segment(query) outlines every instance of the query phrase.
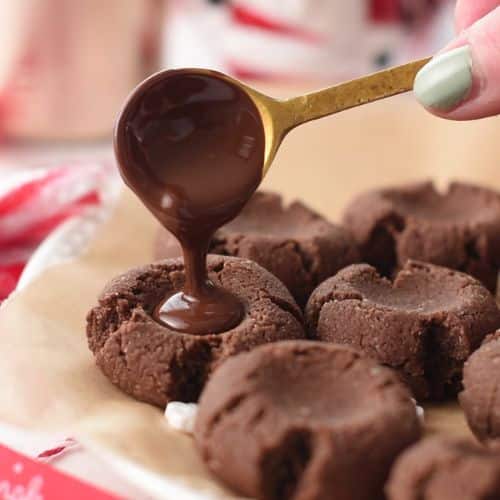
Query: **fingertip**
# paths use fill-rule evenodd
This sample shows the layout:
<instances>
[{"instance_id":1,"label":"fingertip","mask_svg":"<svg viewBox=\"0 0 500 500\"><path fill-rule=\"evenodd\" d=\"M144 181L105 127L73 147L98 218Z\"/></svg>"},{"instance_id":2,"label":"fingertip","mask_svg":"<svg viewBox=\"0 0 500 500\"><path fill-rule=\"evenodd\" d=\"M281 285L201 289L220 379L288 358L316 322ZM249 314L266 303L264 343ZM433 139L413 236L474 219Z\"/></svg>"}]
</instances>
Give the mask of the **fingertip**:
<instances>
[{"instance_id":1,"label":"fingertip","mask_svg":"<svg viewBox=\"0 0 500 500\"><path fill-rule=\"evenodd\" d=\"M438 55L419 71L416 77L414 85L414 92L417 99L425 108L435 113L446 113L455 108L461 103L468 98L473 86L472 63L471 49L467 44Z\"/></svg>"},{"instance_id":2,"label":"fingertip","mask_svg":"<svg viewBox=\"0 0 500 500\"><path fill-rule=\"evenodd\" d=\"M456 120L471 120L500 114L500 51L500 5L464 31L418 73L414 86L415 94L420 103L433 114L444 118Z\"/></svg>"}]
</instances>

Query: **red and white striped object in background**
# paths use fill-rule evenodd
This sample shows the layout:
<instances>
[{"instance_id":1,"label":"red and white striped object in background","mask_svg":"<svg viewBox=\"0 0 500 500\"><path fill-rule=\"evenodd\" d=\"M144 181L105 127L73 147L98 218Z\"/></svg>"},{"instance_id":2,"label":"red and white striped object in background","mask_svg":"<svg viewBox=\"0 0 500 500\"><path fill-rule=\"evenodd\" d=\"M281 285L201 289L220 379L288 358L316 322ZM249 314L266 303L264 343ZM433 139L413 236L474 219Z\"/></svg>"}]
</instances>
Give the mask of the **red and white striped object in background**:
<instances>
[{"instance_id":1,"label":"red and white striped object in background","mask_svg":"<svg viewBox=\"0 0 500 500\"><path fill-rule=\"evenodd\" d=\"M108 456L104 457L94 451L89 450L72 438L65 438L60 435L52 435L36 433L0 422L0 484L4 484L4 489L0 489L0 500L44 500L63 499L94 500L98 498L107 499L117 499L149 500L152 498L141 487L128 480L128 471L112 463L112 458ZM37 496L29 488L29 481L34 475L43 477L43 482ZM6 492L6 481L17 486L16 495L12 494L12 487ZM24 464L23 470L12 469L18 463ZM28 476L19 473L32 471ZM54 495L54 488L59 488L59 492ZM62 488L66 488L66 492L62 493ZM27 495L22 495L22 488ZM99 489L91 488L90 484Z\"/></svg>"},{"instance_id":2,"label":"red and white striped object in background","mask_svg":"<svg viewBox=\"0 0 500 500\"><path fill-rule=\"evenodd\" d=\"M330 82L373 71L381 67L431 53L445 43L452 33L453 19L452 11L454 0L240 0L211 2L207 0L171 0L167 29L166 54L168 67L196 66L214 67L240 78L283 81L326 80Z\"/></svg>"},{"instance_id":3,"label":"red and white striped object in background","mask_svg":"<svg viewBox=\"0 0 500 500\"><path fill-rule=\"evenodd\" d=\"M6 298L14 289L27 261L38 246L51 232L63 222L76 215L81 214L86 208L100 205L103 199L102 187L106 184L104 180L110 176L110 167L102 165L83 163L67 165L50 169L39 169L27 172L12 172L7 175L0 172L0 301Z\"/></svg>"}]
</instances>

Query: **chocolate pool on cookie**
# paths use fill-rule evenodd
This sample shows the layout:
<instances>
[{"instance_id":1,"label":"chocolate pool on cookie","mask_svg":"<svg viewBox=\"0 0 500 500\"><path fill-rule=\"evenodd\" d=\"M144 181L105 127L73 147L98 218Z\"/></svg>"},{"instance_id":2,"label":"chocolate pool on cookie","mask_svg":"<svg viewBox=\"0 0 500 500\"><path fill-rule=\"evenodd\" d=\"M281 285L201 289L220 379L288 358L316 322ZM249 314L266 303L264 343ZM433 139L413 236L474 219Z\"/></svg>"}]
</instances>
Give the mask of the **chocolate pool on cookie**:
<instances>
[{"instance_id":1,"label":"chocolate pool on cookie","mask_svg":"<svg viewBox=\"0 0 500 500\"><path fill-rule=\"evenodd\" d=\"M224 482L242 495L263 500L377 500L382 498L382 490L392 462L403 449L419 438L420 428L415 406L408 391L393 372L349 347L309 341L287 341L263 346L228 360L215 372L202 393L195 428L195 441L208 468Z\"/></svg>"},{"instance_id":2,"label":"chocolate pool on cookie","mask_svg":"<svg viewBox=\"0 0 500 500\"><path fill-rule=\"evenodd\" d=\"M261 344L286 339L296 339L305 337L300 310L284 285L273 275L252 261L230 257L208 256L208 277L217 285L234 294L242 303L244 310L243 319L237 326L223 333L198 335L177 332L170 329L154 319L154 310L165 297L182 289L185 280L184 267L181 259L168 260L132 270L112 281L101 294L98 305L91 310L87 319L87 333L90 350L94 353L98 366L113 383L137 399L163 407L171 400L188 402L196 401L203 386L212 370L230 356L253 348Z\"/></svg>"},{"instance_id":3,"label":"chocolate pool on cookie","mask_svg":"<svg viewBox=\"0 0 500 500\"><path fill-rule=\"evenodd\" d=\"M387 500L492 500L500 498L500 454L479 446L471 442L449 437L437 437L424 440L405 451L397 461L392 471L386 488Z\"/></svg>"},{"instance_id":4,"label":"chocolate pool on cookie","mask_svg":"<svg viewBox=\"0 0 500 500\"><path fill-rule=\"evenodd\" d=\"M402 378L411 388L417 399L438 399L455 394L460 390L463 364L471 353L479 346L484 337L500 326L500 313L492 296L477 280L465 274L435 265L409 260L392 281L380 276L376 269L366 264L351 265L320 285L312 294L306 308L306 317L311 336L324 341L346 344L361 349L380 362L396 369Z\"/></svg>"},{"instance_id":5,"label":"chocolate pool on cookie","mask_svg":"<svg viewBox=\"0 0 500 500\"><path fill-rule=\"evenodd\" d=\"M497 332L486 338L482 346L472 354L465 364L463 381L464 389L459 398L470 428L479 439L486 442L495 442L500 443L500 331Z\"/></svg>"},{"instance_id":6,"label":"chocolate pool on cookie","mask_svg":"<svg viewBox=\"0 0 500 500\"><path fill-rule=\"evenodd\" d=\"M342 227L332 224L302 203L297 201L286 206L278 194L263 192L258 192L252 198L237 218L217 231L213 237L208 253L237 256L253 260L277 276L287 287L300 305L304 305L310 293L321 281L334 274L341 268L360 260L353 237ZM155 253L157 258L171 257L180 254L179 245L167 231L161 229L156 245Z\"/></svg>"},{"instance_id":7,"label":"chocolate pool on cookie","mask_svg":"<svg viewBox=\"0 0 500 500\"><path fill-rule=\"evenodd\" d=\"M425 261L463 271L476 277L492 292L496 289L498 271L500 266L500 195L492 190L468 184L452 183L444 194L437 191L431 182L370 191L355 198L345 210L344 222L352 231L360 247L364 261L373 265L385 275L389 275L409 259Z\"/></svg>"}]
</instances>

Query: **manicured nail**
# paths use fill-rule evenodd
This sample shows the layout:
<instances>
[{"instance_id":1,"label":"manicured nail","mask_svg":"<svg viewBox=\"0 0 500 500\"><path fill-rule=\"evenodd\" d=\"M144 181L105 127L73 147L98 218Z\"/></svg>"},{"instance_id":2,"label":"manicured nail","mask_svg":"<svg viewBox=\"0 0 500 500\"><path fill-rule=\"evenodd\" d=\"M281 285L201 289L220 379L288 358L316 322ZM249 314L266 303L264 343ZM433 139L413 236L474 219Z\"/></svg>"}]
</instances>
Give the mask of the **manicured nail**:
<instances>
[{"instance_id":1,"label":"manicured nail","mask_svg":"<svg viewBox=\"0 0 500 500\"><path fill-rule=\"evenodd\" d=\"M420 103L426 107L440 111L448 111L455 107L467 98L472 88L473 79L472 72L472 59L470 46L466 45L452 50L437 56L421 69L417 75L414 84L414 91L416 96Z\"/></svg>"}]
</instances>

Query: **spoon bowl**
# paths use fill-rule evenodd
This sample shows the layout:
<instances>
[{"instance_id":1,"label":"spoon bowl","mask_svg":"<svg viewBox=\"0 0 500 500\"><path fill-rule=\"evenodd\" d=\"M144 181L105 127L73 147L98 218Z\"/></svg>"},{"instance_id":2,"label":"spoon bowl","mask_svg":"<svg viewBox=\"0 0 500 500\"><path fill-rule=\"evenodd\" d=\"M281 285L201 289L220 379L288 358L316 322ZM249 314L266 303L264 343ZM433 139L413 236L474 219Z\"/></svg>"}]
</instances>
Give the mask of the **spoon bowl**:
<instances>
[{"instance_id":1,"label":"spoon bowl","mask_svg":"<svg viewBox=\"0 0 500 500\"><path fill-rule=\"evenodd\" d=\"M216 228L236 216L262 180L262 170L265 160L265 132L261 112L247 91L224 75L206 70L168 70L153 75L138 86L129 97L118 119L115 129L115 151L122 176L129 187L140 197L161 223L182 241L190 236L189 231L195 221L197 237L201 233L208 236Z\"/></svg>"}]
</instances>

